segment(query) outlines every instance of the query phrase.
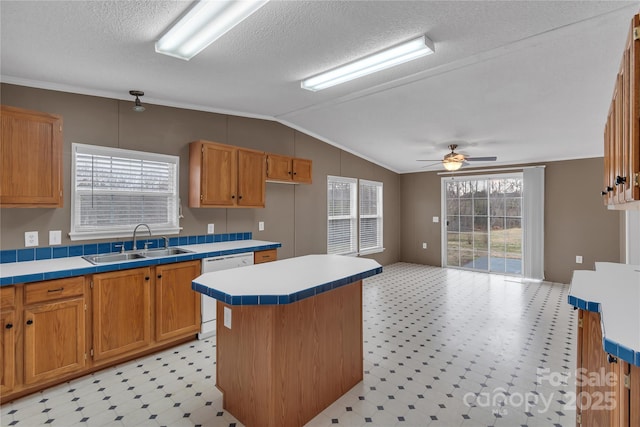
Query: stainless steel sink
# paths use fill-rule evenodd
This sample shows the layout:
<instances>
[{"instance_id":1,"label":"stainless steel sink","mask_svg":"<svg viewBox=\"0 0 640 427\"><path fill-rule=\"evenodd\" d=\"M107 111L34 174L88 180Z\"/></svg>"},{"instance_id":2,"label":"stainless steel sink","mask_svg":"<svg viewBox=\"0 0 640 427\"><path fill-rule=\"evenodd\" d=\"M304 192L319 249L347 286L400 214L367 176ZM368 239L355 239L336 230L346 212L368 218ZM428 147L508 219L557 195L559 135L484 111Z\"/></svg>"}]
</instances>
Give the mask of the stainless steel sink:
<instances>
[{"instance_id":1,"label":"stainless steel sink","mask_svg":"<svg viewBox=\"0 0 640 427\"><path fill-rule=\"evenodd\" d=\"M117 262L144 258L144 255L137 252L132 252L128 253L124 253L106 254L99 255L83 256L84 259L94 264L99 264Z\"/></svg>"},{"instance_id":2,"label":"stainless steel sink","mask_svg":"<svg viewBox=\"0 0 640 427\"><path fill-rule=\"evenodd\" d=\"M185 250L180 248L170 247L172 248L154 249L150 249L144 252L144 256L151 257L159 257L175 255L183 254L188 253L192 253L192 251Z\"/></svg>"}]
</instances>

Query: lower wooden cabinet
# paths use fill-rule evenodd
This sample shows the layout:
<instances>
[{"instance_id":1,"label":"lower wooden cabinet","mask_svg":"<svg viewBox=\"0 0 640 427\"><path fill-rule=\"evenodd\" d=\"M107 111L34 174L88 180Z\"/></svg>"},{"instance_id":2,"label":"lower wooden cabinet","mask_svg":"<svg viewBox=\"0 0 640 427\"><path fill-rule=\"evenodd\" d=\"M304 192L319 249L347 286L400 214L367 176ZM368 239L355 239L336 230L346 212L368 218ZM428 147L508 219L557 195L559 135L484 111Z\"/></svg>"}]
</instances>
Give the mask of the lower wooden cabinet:
<instances>
[{"instance_id":1,"label":"lower wooden cabinet","mask_svg":"<svg viewBox=\"0 0 640 427\"><path fill-rule=\"evenodd\" d=\"M93 360L98 361L114 357L138 349L148 347L151 342L151 318L150 314L151 300L151 268L142 268L97 274L93 275L92 281L93 315Z\"/></svg>"},{"instance_id":2,"label":"lower wooden cabinet","mask_svg":"<svg viewBox=\"0 0 640 427\"><path fill-rule=\"evenodd\" d=\"M64 374L82 369L85 365L85 306L84 297L55 302L35 305L24 310L24 380L26 384L32 384L36 382L54 378Z\"/></svg>"},{"instance_id":3,"label":"lower wooden cabinet","mask_svg":"<svg viewBox=\"0 0 640 427\"><path fill-rule=\"evenodd\" d=\"M162 341L190 333L196 333L200 330L201 320L201 305L200 294L192 290L192 280L200 275L200 261L194 261L175 264L162 265L155 268L156 281L155 286L155 336L157 341Z\"/></svg>"},{"instance_id":4,"label":"lower wooden cabinet","mask_svg":"<svg viewBox=\"0 0 640 427\"><path fill-rule=\"evenodd\" d=\"M196 338L201 322L201 309L200 294L191 289L191 283L200 273L200 260L177 263L54 280L0 287L1 304L0 309L0 392L3 403L45 388L106 367Z\"/></svg>"},{"instance_id":5,"label":"lower wooden cabinet","mask_svg":"<svg viewBox=\"0 0 640 427\"><path fill-rule=\"evenodd\" d=\"M267 262L276 261L277 259L277 249L268 249L270 250L255 251L254 254L254 264L266 263Z\"/></svg>"},{"instance_id":6,"label":"lower wooden cabinet","mask_svg":"<svg viewBox=\"0 0 640 427\"><path fill-rule=\"evenodd\" d=\"M576 387L576 426L621 427L640 427L640 367L632 365L620 359L608 355L603 349L602 330L600 319L600 313L583 310L579 310L579 316Z\"/></svg>"},{"instance_id":7,"label":"lower wooden cabinet","mask_svg":"<svg viewBox=\"0 0 640 427\"><path fill-rule=\"evenodd\" d=\"M0 361L0 394L4 395L9 392L14 388L15 378L15 348L17 324L16 313L15 290L15 286L0 287L0 327L2 328L0 332L0 357L3 357Z\"/></svg>"}]
</instances>

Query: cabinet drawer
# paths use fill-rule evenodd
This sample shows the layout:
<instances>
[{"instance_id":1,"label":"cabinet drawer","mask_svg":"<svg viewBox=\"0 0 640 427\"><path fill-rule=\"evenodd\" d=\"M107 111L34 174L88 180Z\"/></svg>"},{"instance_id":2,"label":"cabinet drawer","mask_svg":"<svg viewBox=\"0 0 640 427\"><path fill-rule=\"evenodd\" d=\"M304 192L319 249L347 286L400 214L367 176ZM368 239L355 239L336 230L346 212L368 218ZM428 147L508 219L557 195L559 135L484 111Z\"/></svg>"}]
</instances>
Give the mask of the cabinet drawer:
<instances>
[{"instance_id":1,"label":"cabinet drawer","mask_svg":"<svg viewBox=\"0 0 640 427\"><path fill-rule=\"evenodd\" d=\"M9 309L15 306L15 286L8 286L6 287L0 287L0 309Z\"/></svg>"},{"instance_id":2,"label":"cabinet drawer","mask_svg":"<svg viewBox=\"0 0 640 427\"><path fill-rule=\"evenodd\" d=\"M29 304L53 300L75 296L83 295L84 291L84 277L81 276L72 278L49 281L25 285L25 304Z\"/></svg>"},{"instance_id":3,"label":"cabinet drawer","mask_svg":"<svg viewBox=\"0 0 640 427\"><path fill-rule=\"evenodd\" d=\"M258 251L254 252L254 264L258 264L277 260L277 249L269 249L271 250Z\"/></svg>"}]
</instances>

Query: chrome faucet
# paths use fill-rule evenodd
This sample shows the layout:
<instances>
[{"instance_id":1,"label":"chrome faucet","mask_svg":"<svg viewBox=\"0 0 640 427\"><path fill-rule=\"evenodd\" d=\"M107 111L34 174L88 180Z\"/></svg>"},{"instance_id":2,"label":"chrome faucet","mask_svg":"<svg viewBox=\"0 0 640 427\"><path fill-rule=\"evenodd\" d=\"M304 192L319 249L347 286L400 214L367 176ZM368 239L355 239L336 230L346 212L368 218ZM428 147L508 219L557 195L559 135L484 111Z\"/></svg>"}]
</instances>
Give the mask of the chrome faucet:
<instances>
[{"instance_id":1,"label":"chrome faucet","mask_svg":"<svg viewBox=\"0 0 640 427\"><path fill-rule=\"evenodd\" d=\"M161 236L161 240L162 238L164 242L164 247L166 250L169 246L169 239L165 236Z\"/></svg>"},{"instance_id":2,"label":"chrome faucet","mask_svg":"<svg viewBox=\"0 0 640 427\"><path fill-rule=\"evenodd\" d=\"M136 237L137 229L142 226L146 227L150 236L152 236L152 234L150 228L147 224L141 223L134 228L133 235L133 250L137 250L137 244ZM145 243L145 249L147 249L147 243Z\"/></svg>"}]
</instances>

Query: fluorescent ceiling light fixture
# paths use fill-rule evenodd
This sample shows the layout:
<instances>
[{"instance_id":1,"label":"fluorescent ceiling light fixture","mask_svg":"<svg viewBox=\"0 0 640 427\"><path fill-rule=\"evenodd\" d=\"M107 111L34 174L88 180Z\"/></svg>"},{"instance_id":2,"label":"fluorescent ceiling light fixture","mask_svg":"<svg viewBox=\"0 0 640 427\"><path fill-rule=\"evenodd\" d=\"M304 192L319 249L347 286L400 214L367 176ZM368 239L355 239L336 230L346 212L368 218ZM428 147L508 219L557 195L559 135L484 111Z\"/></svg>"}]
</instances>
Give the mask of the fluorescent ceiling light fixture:
<instances>
[{"instance_id":1,"label":"fluorescent ceiling light fixture","mask_svg":"<svg viewBox=\"0 0 640 427\"><path fill-rule=\"evenodd\" d=\"M415 39L395 46L323 73L317 75L301 82L301 87L308 90L315 91L321 90L336 85L379 71L428 55L434 53L433 42L424 35Z\"/></svg>"},{"instance_id":2,"label":"fluorescent ceiling light fixture","mask_svg":"<svg viewBox=\"0 0 640 427\"><path fill-rule=\"evenodd\" d=\"M196 3L185 15L156 42L155 47L156 52L185 60L189 60L264 5L269 0L201 0Z\"/></svg>"}]
</instances>

